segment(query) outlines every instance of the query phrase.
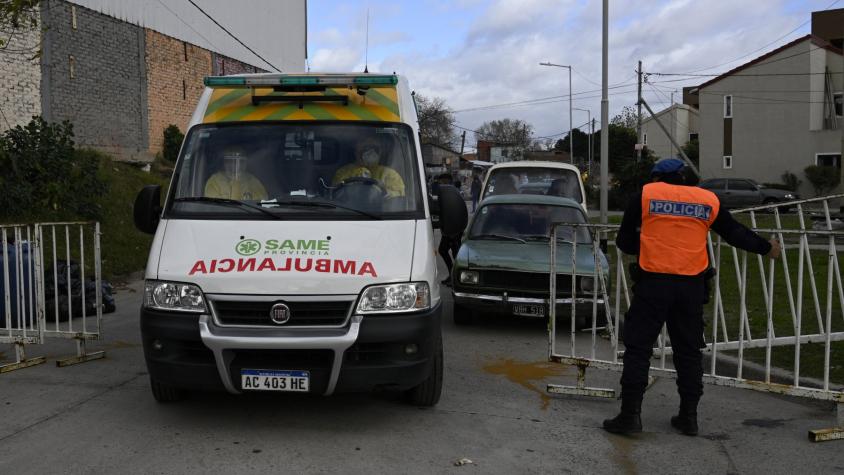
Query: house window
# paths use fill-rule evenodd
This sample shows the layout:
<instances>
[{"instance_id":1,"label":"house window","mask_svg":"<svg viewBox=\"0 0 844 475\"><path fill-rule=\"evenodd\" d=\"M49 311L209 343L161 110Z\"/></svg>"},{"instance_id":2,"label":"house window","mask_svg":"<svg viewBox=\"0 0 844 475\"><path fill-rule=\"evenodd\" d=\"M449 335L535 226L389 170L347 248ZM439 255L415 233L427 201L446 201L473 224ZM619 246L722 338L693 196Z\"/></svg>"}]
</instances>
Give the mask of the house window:
<instances>
[{"instance_id":1,"label":"house window","mask_svg":"<svg viewBox=\"0 0 844 475\"><path fill-rule=\"evenodd\" d=\"M723 168L726 169L731 169L732 167L732 156L723 156Z\"/></svg>"},{"instance_id":2,"label":"house window","mask_svg":"<svg viewBox=\"0 0 844 475\"><path fill-rule=\"evenodd\" d=\"M724 118L730 118L733 116L732 103L732 96L730 95L725 95L724 98Z\"/></svg>"},{"instance_id":3,"label":"house window","mask_svg":"<svg viewBox=\"0 0 844 475\"><path fill-rule=\"evenodd\" d=\"M838 117L844 117L844 92L837 92L833 94L833 99L835 114Z\"/></svg>"},{"instance_id":4,"label":"house window","mask_svg":"<svg viewBox=\"0 0 844 475\"><path fill-rule=\"evenodd\" d=\"M647 143L647 135L645 132L643 135L643 145L647 145L648 141Z\"/></svg>"},{"instance_id":5,"label":"house window","mask_svg":"<svg viewBox=\"0 0 844 475\"><path fill-rule=\"evenodd\" d=\"M819 166L836 167L841 169L841 154L833 153L820 153L816 155L816 159L815 164Z\"/></svg>"},{"instance_id":6,"label":"house window","mask_svg":"<svg viewBox=\"0 0 844 475\"><path fill-rule=\"evenodd\" d=\"M74 79L75 77L75 59L73 55L69 55L69 73L70 79Z\"/></svg>"},{"instance_id":7,"label":"house window","mask_svg":"<svg viewBox=\"0 0 844 475\"><path fill-rule=\"evenodd\" d=\"M689 133L689 135L688 140L690 141L699 140L699 134L697 133Z\"/></svg>"},{"instance_id":8,"label":"house window","mask_svg":"<svg viewBox=\"0 0 844 475\"><path fill-rule=\"evenodd\" d=\"M73 30L77 30L77 13L76 6L71 5L71 26Z\"/></svg>"},{"instance_id":9,"label":"house window","mask_svg":"<svg viewBox=\"0 0 844 475\"><path fill-rule=\"evenodd\" d=\"M188 47L186 42L183 42L184 57L184 61L187 62L188 60Z\"/></svg>"}]
</instances>

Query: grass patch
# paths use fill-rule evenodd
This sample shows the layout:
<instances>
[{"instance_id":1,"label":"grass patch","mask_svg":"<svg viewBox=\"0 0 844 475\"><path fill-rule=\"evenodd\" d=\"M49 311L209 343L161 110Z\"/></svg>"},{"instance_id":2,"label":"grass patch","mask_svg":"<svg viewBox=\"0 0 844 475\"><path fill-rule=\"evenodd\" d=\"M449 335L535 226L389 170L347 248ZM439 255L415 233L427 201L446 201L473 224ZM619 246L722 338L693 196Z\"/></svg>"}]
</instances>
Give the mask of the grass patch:
<instances>
[{"instance_id":1,"label":"grass patch","mask_svg":"<svg viewBox=\"0 0 844 475\"><path fill-rule=\"evenodd\" d=\"M166 187L170 180L159 174L146 172L135 166L126 163L113 161L103 154L98 172L108 185L108 191L98 199L97 203L100 207L102 272L105 279L114 280L144 269L152 239L150 235L143 234L134 227L132 213L133 206L136 195L145 185L156 184ZM66 221L89 221L87 219L52 210L32 209L21 217L3 220L7 223L28 223ZM72 229L70 234L71 250L71 259L79 260L78 231ZM64 229L57 229L57 242L61 246L58 252L60 258L64 256ZM51 245L50 237L45 235L45 258L48 270L52 264L49 250ZM93 276L92 270L86 265L86 274ZM90 243L91 237L86 235L86 243Z\"/></svg>"}]
</instances>

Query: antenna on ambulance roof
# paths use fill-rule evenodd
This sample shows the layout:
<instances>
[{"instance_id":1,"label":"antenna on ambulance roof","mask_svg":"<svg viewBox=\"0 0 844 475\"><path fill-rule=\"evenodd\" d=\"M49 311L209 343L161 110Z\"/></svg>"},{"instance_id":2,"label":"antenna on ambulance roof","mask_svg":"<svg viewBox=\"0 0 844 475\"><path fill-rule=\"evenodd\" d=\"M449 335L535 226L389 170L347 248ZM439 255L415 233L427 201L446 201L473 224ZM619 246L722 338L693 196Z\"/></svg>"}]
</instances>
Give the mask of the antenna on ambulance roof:
<instances>
[{"instance_id":1,"label":"antenna on ambulance roof","mask_svg":"<svg viewBox=\"0 0 844 475\"><path fill-rule=\"evenodd\" d=\"M369 25L369 19L370 11L368 7L367 9L366 21L366 25L365 60L365 66L364 73L368 73L368 47Z\"/></svg>"}]
</instances>

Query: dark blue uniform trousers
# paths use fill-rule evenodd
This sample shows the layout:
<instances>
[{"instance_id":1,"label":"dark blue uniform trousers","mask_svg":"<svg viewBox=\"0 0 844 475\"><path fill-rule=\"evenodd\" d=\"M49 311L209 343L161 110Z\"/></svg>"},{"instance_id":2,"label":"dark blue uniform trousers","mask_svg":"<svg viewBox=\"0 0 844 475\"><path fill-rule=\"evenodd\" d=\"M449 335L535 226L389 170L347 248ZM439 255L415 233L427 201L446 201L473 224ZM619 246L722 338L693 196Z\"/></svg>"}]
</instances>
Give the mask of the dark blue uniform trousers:
<instances>
[{"instance_id":1,"label":"dark blue uniform trousers","mask_svg":"<svg viewBox=\"0 0 844 475\"><path fill-rule=\"evenodd\" d=\"M623 360L624 364L621 380L623 400L629 402L641 401L648 382L648 373L654 345L664 323L666 323L673 353L673 362L678 374L676 382L682 402L695 405L703 394L702 379L703 372L701 348L705 346L703 336L704 324L703 320L704 282L703 277L666 276L660 277L645 276L633 286L634 298L625 317L623 338L625 349Z\"/></svg>"}]
</instances>

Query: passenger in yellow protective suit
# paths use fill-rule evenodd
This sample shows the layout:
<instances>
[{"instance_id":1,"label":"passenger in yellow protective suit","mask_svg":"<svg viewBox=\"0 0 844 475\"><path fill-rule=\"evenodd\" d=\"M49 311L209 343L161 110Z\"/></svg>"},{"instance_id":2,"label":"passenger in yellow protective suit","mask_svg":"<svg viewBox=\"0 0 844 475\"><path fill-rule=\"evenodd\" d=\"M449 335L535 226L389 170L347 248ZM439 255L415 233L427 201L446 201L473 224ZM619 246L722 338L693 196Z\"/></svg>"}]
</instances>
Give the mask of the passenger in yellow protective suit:
<instances>
[{"instance_id":1,"label":"passenger in yellow protective suit","mask_svg":"<svg viewBox=\"0 0 844 475\"><path fill-rule=\"evenodd\" d=\"M405 185L400 175L392 168L379 164L382 154L381 146L375 138L366 138L355 146L355 162L351 163L340 168L333 177L332 184L336 186L347 179L355 177L362 177L375 179L383 185L389 197L399 197L405 195Z\"/></svg>"},{"instance_id":2,"label":"passenger in yellow protective suit","mask_svg":"<svg viewBox=\"0 0 844 475\"><path fill-rule=\"evenodd\" d=\"M240 200L266 200L268 196L266 190L260 180L246 171L247 158L244 149L234 146L225 149L223 154L224 162L224 169L216 173L207 181L204 195L207 197Z\"/></svg>"}]
</instances>

